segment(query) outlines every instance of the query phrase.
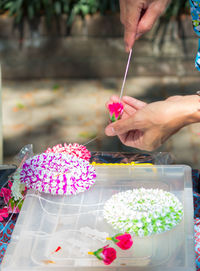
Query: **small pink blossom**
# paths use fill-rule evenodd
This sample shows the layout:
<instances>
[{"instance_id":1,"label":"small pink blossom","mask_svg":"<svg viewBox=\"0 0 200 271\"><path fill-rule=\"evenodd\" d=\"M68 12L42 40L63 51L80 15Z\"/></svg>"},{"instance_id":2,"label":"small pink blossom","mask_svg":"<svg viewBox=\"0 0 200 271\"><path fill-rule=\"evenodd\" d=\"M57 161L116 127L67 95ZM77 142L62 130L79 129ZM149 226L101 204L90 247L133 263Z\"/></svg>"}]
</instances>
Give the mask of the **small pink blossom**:
<instances>
[{"instance_id":1,"label":"small pink blossom","mask_svg":"<svg viewBox=\"0 0 200 271\"><path fill-rule=\"evenodd\" d=\"M113 122L120 119L123 113L123 104L121 103L113 103L108 105L110 120Z\"/></svg>"},{"instance_id":2,"label":"small pink blossom","mask_svg":"<svg viewBox=\"0 0 200 271\"><path fill-rule=\"evenodd\" d=\"M105 246L101 248L96 251L92 252L88 252L88 254L96 256L98 259L103 261L105 265L109 265L110 264L115 260L117 256L116 254L116 250L108 245L106 246Z\"/></svg>"},{"instance_id":3,"label":"small pink blossom","mask_svg":"<svg viewBox=\"0 0 200 271\"><path fill-rule=\"evenodd\" d=\"M78 143L70 144L64 143L64 145L60 144L58 144L52 147L53 148L49 148L44 152L47 153L52 153L50 152L57 153L62 153L72 155L85 160L90 161L91 155L90 151L83 145L79 145Z\"/></svg>"},{"instance_id":4,"label":"small pink blossom","mask_svg":"<svg viewBox=\"0 0 200 271\"><path fill-rule=\"evenodd\" d=\"M11 192L12 182L10 181L8 181L8 187L10 188L1 188L0 193L0 197L2 197L3 198L6 205L3 210L7 212L8 214L13 213L19 213L22 206L23 200L20 199L20 201L15 201L13 197L12 196L12 190ZM26 190L26 187L25 190L23 193L23 195Z\"/></svg>"},{"instance_id":5,"label":"small pink blossom","mask_svg":"<svg viewBox=\"0 0 200 271\"><path fill-rule=\"evenodd\" d=\"M0 195L2 197L3 197L5 203L8 204L8 203L11 198L11 190L7 188L1 188Z\"/></svg>"},{"instance_id":6,"label":"small pink blossom","mask_svg":"<svg viewBox=\"0 0 200 271\"><path fill-rule=\"evenodd\" d=\"M119 247L123 250L126 250L132 247L133 243L131 235L127 233L123 234L119 234L115 236L116 244Z\"/></svg>"},{"instance_id":7,"label":"small pink blossom","mask_svg":"<svg viewBox=\"0 0 200 271\"><path fill-rule=\"evenodd\" d=\"M9 215L7 207L2 208L4 209L0 209L0 221L3 221L5 219L3 218L7 218Z\"/></svg>"}]
</instances>

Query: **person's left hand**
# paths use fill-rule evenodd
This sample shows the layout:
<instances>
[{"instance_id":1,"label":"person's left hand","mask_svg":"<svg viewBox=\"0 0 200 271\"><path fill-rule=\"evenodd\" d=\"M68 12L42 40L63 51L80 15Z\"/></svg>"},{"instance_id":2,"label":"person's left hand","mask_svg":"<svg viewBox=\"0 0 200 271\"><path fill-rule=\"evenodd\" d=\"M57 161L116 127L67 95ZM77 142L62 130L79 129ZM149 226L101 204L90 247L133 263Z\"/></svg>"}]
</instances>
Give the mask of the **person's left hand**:
<instances>
[{"instance_id":1,"label":"person's left hand","mask_svg":"<svg viewBox=\"0 0 200 271\"><path fill-rule=\"evenodd\" d=\"M111 136L117 135L123 144L143 150L151 151L157 148L167 140L172 135L185 126L192 123L200 121L200 98L196 95L189 95L187 96L173 96L163 101L160 101L148 104L130 97L123 97L122 102L124 106L124 112L121 119L107 126L105 130L106 135ZM108 102L117 102L120 100L116 98Z\"/></svg>"}]
</instances>

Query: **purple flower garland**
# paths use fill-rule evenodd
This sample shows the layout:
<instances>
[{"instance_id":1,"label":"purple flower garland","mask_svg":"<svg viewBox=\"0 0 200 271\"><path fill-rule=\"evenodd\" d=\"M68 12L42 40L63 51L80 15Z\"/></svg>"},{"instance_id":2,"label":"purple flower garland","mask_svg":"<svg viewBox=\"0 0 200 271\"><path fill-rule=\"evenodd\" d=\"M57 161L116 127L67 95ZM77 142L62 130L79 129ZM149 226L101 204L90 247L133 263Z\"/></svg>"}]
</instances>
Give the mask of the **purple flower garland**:
<instances>
[{"instance_id":1,"label":"purple flower garland","mask_svg":"<svg viewBox=\"0 0 200 271\"><path fill-rule=\"evenodd\" d=\"M25 184L27 188L35 189L41 192L49 193L55 195L74 195L89 189L93 185L95 181L96 175L94 167L87 161L74 156L61 153L42 153L31 158L25 161L22 167L20 174L20 181Z\"/></svg>"}]
</instances>

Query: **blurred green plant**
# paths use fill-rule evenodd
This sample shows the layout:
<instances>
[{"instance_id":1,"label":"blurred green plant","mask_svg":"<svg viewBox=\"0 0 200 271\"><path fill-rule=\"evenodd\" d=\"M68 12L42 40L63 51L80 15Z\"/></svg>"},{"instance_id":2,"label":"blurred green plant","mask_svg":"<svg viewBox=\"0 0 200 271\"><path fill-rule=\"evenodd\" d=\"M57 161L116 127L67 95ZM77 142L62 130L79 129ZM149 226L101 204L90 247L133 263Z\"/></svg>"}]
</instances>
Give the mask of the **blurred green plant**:
<instances>
[{"instance_id":1,"label":"blurred green plant","mask_svg":"<svg viewBox=\"0 0 200 271\"><path fill-rule=\"evenodd\" d=\"M119 0L0 0L0 14L7 13L11 16L13 16L15 24L19 24L25 19L32 21L33 19L37 19L44 15L46 19L47 24L51 25L52 18L63 14L67 14L67 25L70 26L73 22L76 15L80 15L84 18L88 14L93 14L97 12L104 14L108 11L113 12L119 12ZM176 17L183 13L188 13L189 5L189 0L173 0L169 6L166 12L164 18L168 19L172 17Z\"/></svg>"},{"instance_id":2,"label":"blurred green plant","mask_svg":"<svg viewBox=\"0 0 200 271\"><path fill-rule=\"evenodd\" d=\"M163 17L167 20L168 20L172 18L178 19L177 18L181 16L179 15L185 14L189 14L190 11L190 7L189 0L172 0L165 13Z\"/></svg>"},{"instance_id":3,"label":"blurred green plant","mask_svg":"<svg viewBox=\"0 0 200 271\"><path fill-rule=\"evenodd\" d=\"M103 14L108 10L115 12L119 10L119 5L118 0L111 0L113 1L107 0L0 0L0 13L2 14L6 12L11 16L14 16L14 20L17 25L25 18L31 21L35 18L39 18L44 15L46 19L47 24L50 25L53 17L58 16L65 14L67 15L67 25L71 25L76 15L80 15L84 17L88 14L93 14L99 11Z\"/></svg>"}]
</instances>

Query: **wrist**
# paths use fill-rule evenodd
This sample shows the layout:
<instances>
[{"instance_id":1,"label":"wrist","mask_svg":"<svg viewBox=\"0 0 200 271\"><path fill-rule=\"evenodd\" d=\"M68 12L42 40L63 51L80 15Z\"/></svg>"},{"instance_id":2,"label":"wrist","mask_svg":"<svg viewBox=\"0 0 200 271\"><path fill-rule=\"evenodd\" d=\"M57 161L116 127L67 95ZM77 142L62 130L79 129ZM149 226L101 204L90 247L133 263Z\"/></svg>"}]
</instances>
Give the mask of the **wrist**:
<instances>
[{"instance_id":1,"label":"wrist","mask_svg":"<svg viewBox=\"0 0 200 271\"><path fill-rule=\"evenodd\" d=\"M188 125L194 123L200 122L200 96L196 95L186 95L188 96L183 96L183 105L185 108L185 125Z\"/></svg>"},{"instance_id":2,"label":"wrist","mask_svg":"<svg viewBox=\"0 0 200 271\"><path fill-rule=\"evenodd\" d=\"M173 124L180 128L190 124L200 122L200 97L197 95L187 95L185 96L175 96L171 97L166 100L167 101L172 105L172 104L174 105L170 107L175 107L175 111L174 115L171 115L171 119L170 119L172 126Z\"/></svg>"}]
</instances>

